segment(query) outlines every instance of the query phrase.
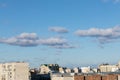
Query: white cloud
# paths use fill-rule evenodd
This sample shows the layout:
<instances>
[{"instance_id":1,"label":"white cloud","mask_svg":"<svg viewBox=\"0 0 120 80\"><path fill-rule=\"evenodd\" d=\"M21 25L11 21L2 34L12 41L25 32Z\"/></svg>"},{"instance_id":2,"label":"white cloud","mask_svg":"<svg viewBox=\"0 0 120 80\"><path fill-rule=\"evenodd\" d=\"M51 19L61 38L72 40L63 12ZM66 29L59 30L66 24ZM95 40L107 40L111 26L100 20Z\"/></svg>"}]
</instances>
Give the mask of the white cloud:
<instances>
[{"instance_id":1,"label":"white cloud","mask_svg":"<svg viewBox=\"0 0 120 80\"><path fill-rule=\"evenodd\" d=\"M34 33L23 33L19 35L14 37L8 38L2 39L4 38L0 39L0 43L10 44L11 45L24 46L35 46L39 45L37 42L38 38L36 34Z\"/></svg>"},{"instance_id":2,"label":"white cloud","mask_svg":"<svg viewBox=\"0 0 120 80\"><path fill-rule=\"evenodd\" d=\"M61 27L50 27L49 30L53 32L62 33L67 33L69 31L65 28Z\"/></svg>"},{"instance_id":3,"label":"white cloud","mask_svg":"<svg viewBox=\"0 0 120 80\"><path fill-rule=\"evenodd\" d=\"M64 48L71 48L74 46L70 46L70 45L66 39L55 37L48 38L46 39L42 39L38 37L36 33L23 33L19 35L14 37L6 38L0 38L0 43L6 44L19 46L26 47L31 47L29 46L33 47L32 46L44 45L56 48L61 48L59 49Z\"/></svg>"},{"instance_id":4,"label":"white cloud","mask_svg":"<svg viewBox=\"0 0 120 80\"><path fill-rule=\"evenodd\" d=\"M62 45L64 42L64 44L68 42L66 41L68 40L56 37L50 37L52 38L45 39L41 39L38 41L42 44L47 45L57 45L55 44Z\"/></svg>"},{"instance_id":5,"label":"white cloud","mask_svg":"<svg viewBox=\"0 0 120 80\"><path fill-rule=\"evenodd\" d=\"M78 30L74 33L78 36L83 37L94 37L98 39L99 41L99 42L103 43L115 41L119 39L120 39L120 26L116 26L116 27L105 29L92 28L87 30Z\"/></svg>"},{"instance_id":6,"label":"white cloud","mask_svg":"<svg viewBox=\"0 0 120 80\"><path fill-rule=\"evenodd\" d=\"M22 39L38 39L38 37L36 33L22 33L18 36L17 37L17 38Z\"/></svg>"}]
</instances>

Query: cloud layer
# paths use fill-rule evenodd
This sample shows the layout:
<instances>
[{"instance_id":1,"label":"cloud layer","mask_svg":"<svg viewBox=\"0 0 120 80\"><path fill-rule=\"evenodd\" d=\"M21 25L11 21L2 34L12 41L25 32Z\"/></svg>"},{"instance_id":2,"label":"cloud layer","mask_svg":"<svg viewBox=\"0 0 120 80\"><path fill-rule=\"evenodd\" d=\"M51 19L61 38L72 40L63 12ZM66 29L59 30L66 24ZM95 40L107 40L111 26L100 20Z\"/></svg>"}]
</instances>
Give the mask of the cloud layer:
<instances>
[{"instance_id":1,"label":"cloud layer","mask_svg":"<svg viewBox=\"0 0 120 80\"><path fill-rule=\"evenodd\" d=\"M74 33L78 36L83 37L94 37L98 39L100 43L112 42L120 39L120 26L116 26L116 27L105 29L92 28L87 30L78 30Z\"/></svg>"},{"instance_id":2,"label":"cloud layer","mask_svg":"<svg viewBox=\"0 0 120 80\"><path fill-rule=\"evenodd\" d=\"M49 30L53 32L62 33L68 33L68 30L66 28L60 27L50 27Z\"/></svg>"},{"instance_id":3,"label":"cloud layer","mask_svg":"<svg viewBox=\"0 0 120 80\"><path fill-rule=\"evenodd\" d=\"M20 35L11 37L9 38L0 38L0 43L5 44L17 46L26 47L31 47L36 46L43 45L47 46L61 49L70 48L75 48L75 46L71 45L72 44L68 42L70 41L66 41L68 40L60 37L41 38L39 37L38 36L36 33L21 33ZM78 36L81 37L89 37L97 39L99 42L103 44L104 43L112 42L120 40L120 26L116 26L112 28L103 29L95 28L91 28L87 30L78 30L74 33Z\"/></svg>"},{"instance_id":4,"label":"cloud layer","mask_svg":"<svg viewBox=\"0 0 120 80\"><path fill-rule=\"evenodd\" d=\"M19 35L14 37L6 38L0 38L0 43L12 45L26 47L31 47L29 46L33 47L32 46L44 45L56 48L61 48L59 49L64 48L73 48L73 46L70 46L70 45L66 39L55 37L48 38L46 39L42 39L38 37L36 33L23 33Z\"/></svg>"}]
</instances>

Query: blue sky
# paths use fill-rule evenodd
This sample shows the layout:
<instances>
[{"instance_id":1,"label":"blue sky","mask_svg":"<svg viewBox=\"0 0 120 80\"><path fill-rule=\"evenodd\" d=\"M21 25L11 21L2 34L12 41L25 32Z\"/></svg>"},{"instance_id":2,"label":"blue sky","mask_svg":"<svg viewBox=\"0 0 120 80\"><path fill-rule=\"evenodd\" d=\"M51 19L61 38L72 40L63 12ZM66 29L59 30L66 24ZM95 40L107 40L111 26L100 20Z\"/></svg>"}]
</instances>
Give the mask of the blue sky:
<instances>
[{"instance_id":1,"label":"blue sky","mask_svg":"<svg viewBox=\"0 0 120 80\"><path fill-rule=\"evenodd\" d=\"M96 65L107 62L113 64L113 63L117 63L120 59L120 52L119 48L120 42L120 15L119 17L120 11L120 0L0 0L0 62L19 61L25 61L29 62L31 66L39 66L40 64L47 63L57 63L61 65L62 66L81 66L92 65L96 64Z\"/></svg>"}]
</instances>

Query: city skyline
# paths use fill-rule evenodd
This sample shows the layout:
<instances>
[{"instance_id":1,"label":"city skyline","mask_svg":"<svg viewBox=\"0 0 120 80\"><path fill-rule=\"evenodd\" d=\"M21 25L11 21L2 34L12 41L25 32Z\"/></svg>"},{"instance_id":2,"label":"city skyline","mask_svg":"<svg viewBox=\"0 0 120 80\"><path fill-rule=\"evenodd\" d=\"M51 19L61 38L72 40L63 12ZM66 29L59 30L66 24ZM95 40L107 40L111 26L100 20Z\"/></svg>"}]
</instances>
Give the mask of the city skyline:
<instances>
[{"instance_id":1,"label":"city skyline","mask_svg":"<svg viewBox=\"0 0 120 80\"><path fill-rule=\"evenodd\" d=\"M1 14L0 21L0 56L0 62L13 61L25 61L29 62L31 66L39 66L39 64L50 63L57 63L63 66L79 66L77 65L83 66L81 65L99 64L107 62L112 64L117 63L120 59L120 52L119 48L120 42L119 44L120 38L120 15L119 17L120 11L120 0L85 0L74 0L76 1L70 0L35 0L37 1L29 0L25 0L27 1L22 0L18 1L14 0L1 0L0 3L0 16Z\"/></svg>"}]
</instances>

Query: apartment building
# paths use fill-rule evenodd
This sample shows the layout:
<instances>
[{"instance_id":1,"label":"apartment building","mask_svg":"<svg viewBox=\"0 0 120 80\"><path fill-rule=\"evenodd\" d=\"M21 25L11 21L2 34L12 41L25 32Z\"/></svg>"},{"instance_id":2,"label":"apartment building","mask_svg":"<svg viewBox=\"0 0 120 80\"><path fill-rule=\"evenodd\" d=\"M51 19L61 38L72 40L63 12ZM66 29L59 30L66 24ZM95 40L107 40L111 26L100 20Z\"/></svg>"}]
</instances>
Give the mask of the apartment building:
<instances>
[{"instance_id":1,"label":"apartment building","mask_svg":"<svg viewBox=\"0 0 120 80\"><path fill-rule=\"evenodd\" d=\"M118 66L115 65L103 64L99 66L99 68L101 72L114 72L118 70L119 69Z\"/></svg>"},{"instance_id":2,"label":"apartment building","mask_svg":"<svg viewBox=\"0 0 120 80\"><path fill-rule=\"evenodd\" d=\"M28 63L22 62L11 62L9 63L0 63L0 80L29 80L29 67Z\"/></svg>"}]
</instances>

